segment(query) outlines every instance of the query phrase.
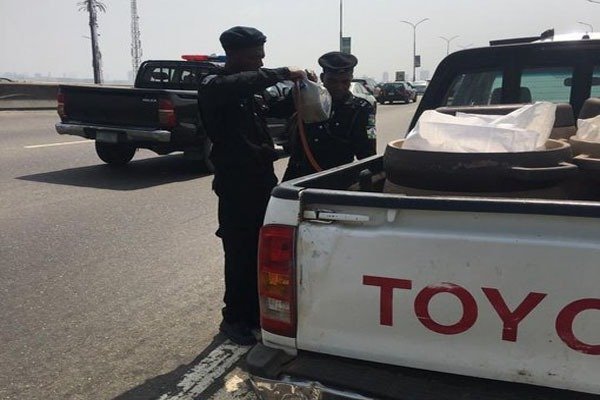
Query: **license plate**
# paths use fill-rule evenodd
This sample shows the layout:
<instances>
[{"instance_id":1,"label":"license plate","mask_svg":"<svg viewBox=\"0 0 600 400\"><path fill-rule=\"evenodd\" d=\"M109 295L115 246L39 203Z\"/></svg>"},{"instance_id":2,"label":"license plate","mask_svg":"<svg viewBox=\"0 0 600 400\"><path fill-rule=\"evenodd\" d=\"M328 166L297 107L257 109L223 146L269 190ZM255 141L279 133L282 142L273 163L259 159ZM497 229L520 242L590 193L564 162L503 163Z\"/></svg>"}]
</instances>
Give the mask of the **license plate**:
<instances>
[{"instance_id":1,"label":"license plate","mask_svg":"<svg viewBox=\"0 0 600 400\"><path fill-rule=\"evenodd\" d=\"M100 142L111 143L118 143L118 133L114 132L98 131L96 134L96 140Z\"/></svg>"}]
</instances>

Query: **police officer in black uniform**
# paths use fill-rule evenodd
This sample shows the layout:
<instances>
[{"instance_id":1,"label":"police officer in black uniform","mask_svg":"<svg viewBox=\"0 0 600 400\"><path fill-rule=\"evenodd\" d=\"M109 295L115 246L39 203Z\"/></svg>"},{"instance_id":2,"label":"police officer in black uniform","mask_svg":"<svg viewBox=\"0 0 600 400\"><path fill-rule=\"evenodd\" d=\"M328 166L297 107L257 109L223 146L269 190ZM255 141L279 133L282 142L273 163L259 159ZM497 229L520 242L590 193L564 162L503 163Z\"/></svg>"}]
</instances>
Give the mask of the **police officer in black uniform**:
<instances>
[{"instance_id":1,"label":"police officer in black uniform","mask_svg":"<svg viewBox=\"0 0 600 400\"><path fill-rule=\"evenodd\" d=\"M350 84L353 78L353 70L359 60L353 55L335 51L327 53L320 57L318 61L323 70L320 78L332 97L332 112L329 120L323 123L305 124L305 130L309 147L316 161L323 170L351 162L356 158L361 159L376 154L375 110L367 100L354 96L350 91ZM290 159L283 180L287 180L317 172L308 160L298 135L294 134L292 138Z\"/></svg>"},{"instance_id":2,"label":"police officer in black uniform","mask_svg":"<svg viewBox=\"0 0 600 400\"><path fill-rule=\"evenodd\" d=\"M265 36L259 31L253 28L237 26L226 31L219 38L228 58L225 67L202 79L199 88L199 108L206 131L213 144L210 158L215 167L213 188L219 198L218 209L219 228L217 234L222 240L225 256L225 290L223 316L220 331L236 343L244 345L254 344L256 340L251 330L259 328L259 310L257 288L257 258L258 236L272 188L278 183L272 164L277 158L272 140L268 132L265 118L267 114L281 117L290 116L293 111L293 102L287 101L287 106L277 106L270 110L264 100L262 94L266 88L282 81L307 78L305 71L292 68L264 69L263 65Z\"/></svg>"}]
</instances>

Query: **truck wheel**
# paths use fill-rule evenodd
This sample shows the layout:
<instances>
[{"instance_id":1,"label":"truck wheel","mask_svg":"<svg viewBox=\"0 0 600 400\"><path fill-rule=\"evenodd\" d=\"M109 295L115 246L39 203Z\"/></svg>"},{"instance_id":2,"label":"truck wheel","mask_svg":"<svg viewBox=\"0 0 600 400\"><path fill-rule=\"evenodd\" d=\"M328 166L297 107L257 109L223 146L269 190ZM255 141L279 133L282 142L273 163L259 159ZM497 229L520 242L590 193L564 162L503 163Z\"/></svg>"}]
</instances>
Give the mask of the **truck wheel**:
<instances>
[{"instance_id":1,"label":"truck wheel","mask_svg":"<svg viewBox=\"0 0 600 400\"><path fill-rule=\"evenodd\" d=\"M215 169L214 165L210 159L210 154L212 150L213 145L211 140L207 137L204 139L202 152L203 154L203 160L204 166L207 172L212 173L214 173Z\"/></svg>"},{"instance_id":2,"label":"truck wheel","mask_svg":"<svg viewBox=\"0 0 600 400\"><path fill-rule=\"evenodd\" d=\"M135 153L136 149L135 147L127 144L117 144L100 142L96 141L95 144L96 151L100 159L106 163L110 165L121 166L127 164L133 157Z\"/></svg>"}]
</instances>

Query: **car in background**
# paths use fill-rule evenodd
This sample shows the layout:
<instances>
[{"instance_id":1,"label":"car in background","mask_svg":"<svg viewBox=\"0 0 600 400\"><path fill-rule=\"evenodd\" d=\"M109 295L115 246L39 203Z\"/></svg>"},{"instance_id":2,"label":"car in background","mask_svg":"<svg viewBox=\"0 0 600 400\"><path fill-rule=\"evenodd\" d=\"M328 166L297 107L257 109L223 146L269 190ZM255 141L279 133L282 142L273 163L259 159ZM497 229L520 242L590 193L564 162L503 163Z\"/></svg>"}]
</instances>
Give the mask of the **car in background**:
<instances>
[{"instance_id":1,"label":"car in background","mask_svg":"<svg viewBox=\"0 0 600 400\"><path fill-rule=\"evenodd\" d=\"M369 92L370 94L375 95L376 88L377 86L377 82L371 78L356 78L352 79L352 82L358 82L362 84Z\"/></svg>"},{"instance_id":2,"label":"car in background","mask_svg":"<svg viewBox=\"0 0 600 400\"><path fill-rule=\"evenodd\" d=\"M352 81L350 85L350 90L353 95L357 97L363 98L369 102L376 112L377 108L377 101L375 97L361 82L357 81Z\"/></svg>"},{"instance_id":3,"label":"car in background","mask_svg":"<svg viewBox=\"0 0 600 400\"><path fill-rule=\"evenodd\" d=\"M412 87L416 90L418 96L419 95L423 95L427 89L428 83L427 81L415 81L411 83Z\"/></svg>"},{"instance_id":4,"label":"car in background","mask_svg":"<svg viewBox=\"0 0 600 400\"><path fill-rule=\"evenodd\" d=\"M387 102L392 103L396 101L402 101L408 103L412 101L415 102L417 98L417 94L416 90L411 87L407 82L401 81L396 81L383 84L377 100L380 104L384 104Z\"/></svg>"}]
</instances>

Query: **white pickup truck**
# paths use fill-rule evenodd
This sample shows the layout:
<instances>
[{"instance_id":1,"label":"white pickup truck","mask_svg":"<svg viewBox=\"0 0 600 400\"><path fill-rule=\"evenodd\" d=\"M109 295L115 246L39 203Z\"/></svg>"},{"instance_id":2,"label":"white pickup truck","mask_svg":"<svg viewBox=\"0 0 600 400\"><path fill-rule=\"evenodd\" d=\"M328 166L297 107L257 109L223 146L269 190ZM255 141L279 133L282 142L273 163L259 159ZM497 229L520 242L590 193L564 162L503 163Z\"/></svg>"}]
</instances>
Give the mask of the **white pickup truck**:
<instances>
[{"instance_id":1,"label":"white pickup truck","mask_svg":"<svg viewBox=\"0 0 600 400\"><path fill-rule=\"evenodd\" d=\"M500 194L476 193L448 194L426 190L403 193L384 193L386 175L381 155L280 185L273 192L260 238L259 279L263 341L251 350L246 360L255 391L261 399L479 399L600 399L600 180L579 171L567 183L556 183L556 187ZM446 112L506 113L521 104L545 99L559 103L553 136L566 138L575 132L575 118L595 108L585 100L600 94L596 85L600 72L600 40L557 41L551 38L531 43L508 41L486 48L467 50L450 55L438 68L413 120L412 126L424 110L435 109Z\"/></svg>"}]
</instances>

